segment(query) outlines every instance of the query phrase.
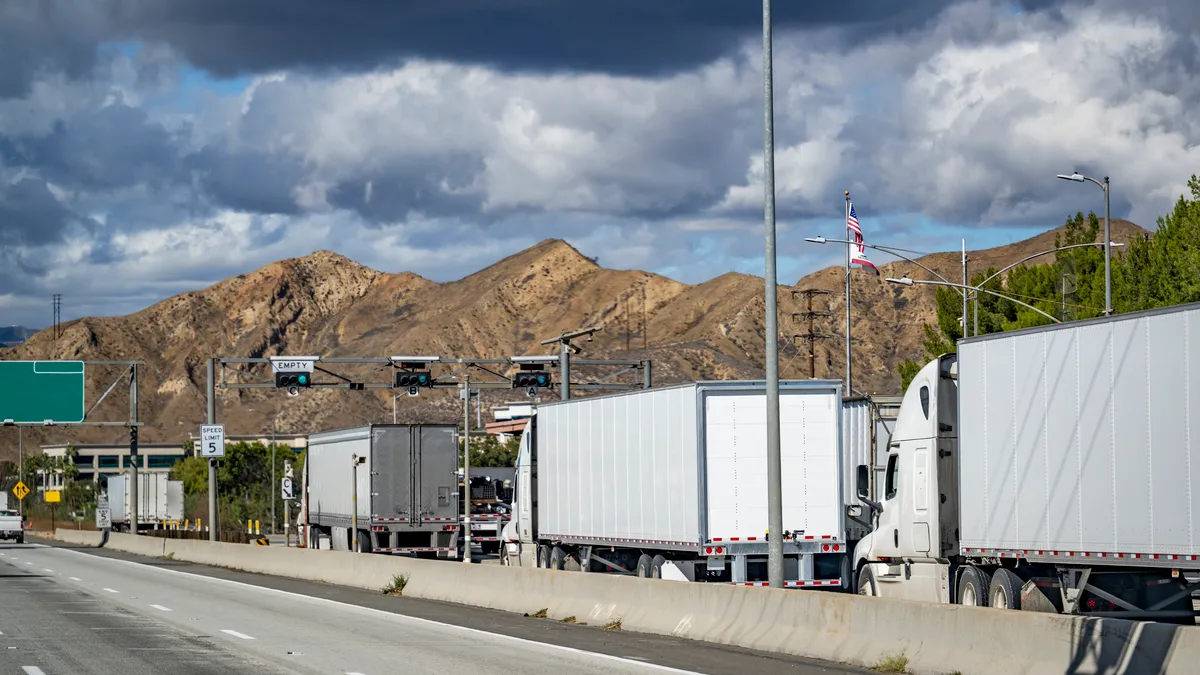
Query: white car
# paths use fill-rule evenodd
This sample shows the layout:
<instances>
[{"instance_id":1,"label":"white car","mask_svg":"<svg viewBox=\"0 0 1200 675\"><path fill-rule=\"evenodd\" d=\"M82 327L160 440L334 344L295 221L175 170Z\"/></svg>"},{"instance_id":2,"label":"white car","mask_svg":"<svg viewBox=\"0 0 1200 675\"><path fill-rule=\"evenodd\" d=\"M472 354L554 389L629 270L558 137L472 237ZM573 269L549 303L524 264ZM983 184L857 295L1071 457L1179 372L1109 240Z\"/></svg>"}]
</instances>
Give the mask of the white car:
<instances>
[{"instance_id":1,"label":"white car","mask_svg":"<svg viewBox=\"0 0 1200 675\"><path fill-rule=\"evenodd\" d=\"M25 530L23 520L21 516L16 510L5 509L0 511L0 539L6 540L15 539L17 543L24 543L24 538Z\"/></svg>"}]
</instances>

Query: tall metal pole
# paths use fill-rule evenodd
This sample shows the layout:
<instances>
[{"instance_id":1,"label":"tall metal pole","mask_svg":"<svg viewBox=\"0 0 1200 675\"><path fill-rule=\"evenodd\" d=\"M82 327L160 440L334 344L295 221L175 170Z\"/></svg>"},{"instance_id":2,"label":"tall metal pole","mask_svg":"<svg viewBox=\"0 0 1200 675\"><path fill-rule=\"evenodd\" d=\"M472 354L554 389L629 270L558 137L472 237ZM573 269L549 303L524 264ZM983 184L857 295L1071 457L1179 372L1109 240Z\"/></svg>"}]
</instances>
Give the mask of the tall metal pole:
<instances>
[{"instance_id":1,"label":"tall metal pole","mask_svg":"<svg viewBox=\"0 0 1200 675\"><path fill-rule=\"evenodd\" d=\"M397 424L397 402L399 395L393 395L393 424Z\"/></svg>"},{"instance_id":2,"label":"tall metal pole","mask_svg":"<svg viewBox=\"0 0 1200 675\"><path fill-rule=\"evenodd\" d=\"M1105 253L1105 316L1111 316L1113 309L1112 305L1111 284L1111 242L1110 219L1110 181L1107 175L1104 179L1105 213L1104 251Z\"/></svg>"},{"instance_id":3,"label":"tall metal pole","mask_svg":"<svg viewBox=\"0 0 1200 675\"><path fill-rule=\"evenodd\" d=\"M462 386L463 412L464 417L463 452L463 563L471 563L470 477L470 396L469 373L465 373Z\"/></svg>"},{"instance_id":4,"label":"tall metal pole","mask_svg":"<svg viewBox=\"0 0 1200 675\"><path fill-rule=\"evenodd\" d=\"M277 534L276 525L276 503L277 499L276 484L276 419L273 415L272 420L271 449L271 483L269 487L269 493L271 496L271 534Z\"/></svg>"},{"instance_id":5,"label":"tall metal pole","mask_svg":"<svg viewBox=\"0 0 1200 675\"><path fill-rule=\"evenodd\" d=\"M350 548L352 553L357 553L359 550L357 503L358 496L357 481L357 471L359 460L357 453L352 453L352 472L351 481L352 485L351 496L351 521Z\"/></svg>"},{"instance_id":6,"label":"tall metal pole","mask_svg":"<svg viewBox=\"0 0 1200 675\"><path fill-rule=\"evenodd\" d=\"M217 541L219 528L217 492L217 459L209 459L208 488L209 514L209 541ZM211 358L207 360L207 424L211 425L216 423L215 392L215 359Z\"/></svg>"},{"instance_id":7,"label":"tall metal pole","mask_svg":"<svg viewBox=\"0 0 1200 675\"><path fill-rule=\"evenodd\" d=\"M19 439L19 473L18 480L22 482L24 477L23 470L23 427L18 427ZM18 509L19 513L23 518L23 498L18 501Z\"/></svg>"},{"instance_id":8,"label":"tall metal pole","mask_svg":"<svg viewBox=\"0 0 1200 675\"><path fill-rule=\"evenodd\" d=\"M136 535L138 531L139 517L139 494L138 471L140 459L137 437L138 407L137 367L135 363L131 366L130 377L130 426L131 432L130 455L130 483L129 492L131 504L129 511L131 533Z\"/></svg>"},{"instance_id":9,"label":"tall metal pole","mask_svg":"<svg viewBox=\"0 0 1200 675\"><path fill-rule=\"evenodd\" d=\"M782 501L779 400L776 246L774 171L772 44L771 0L763 0L764 142L764 174L765 276L765 342L768 491L768 580L771 587L782 588L784 583Z\"/></svg>"},{"instance_id":10,"label":"tall metal pole","mask_svg":"<svg viewBox=\"0 0 1200 675\"><path fill-rule=\"evenodd\" d=\"M970 335L968 323L968 293L963 292L962 315L962 331L964 338ZM962 239L962 255L961 259L962 271L962 282L964 287L968 286L967 265L967 257L965 247L965 239Z\"/></svg>"},{"instance_id":11,"label":"tall metal pole","mask_svg":"<svg viewBox=\"0 0 1200 675\"><path fill-rule=\"evenodd\" d=\"M570 350L568 340L563 339L559 341L560 352L559 361L561 378L560 387L560 396L562 400L569 400L570 396Z\"/></svg>"},{"instance_id":12,"label":"tall metal pole","mask_svg":"<svg viewBox=\"0 0 1200 675\"><path fill-rule=\"evenodd\" d=\"M852 340L851 317L851 252L849 241L846 245L845 288L845 338L846 360L846 388L844 395L853 396L852 379ZM850 217L851 201L849 191L845 191L845 221L848 227Z\"/></svg>"}]
</instances>

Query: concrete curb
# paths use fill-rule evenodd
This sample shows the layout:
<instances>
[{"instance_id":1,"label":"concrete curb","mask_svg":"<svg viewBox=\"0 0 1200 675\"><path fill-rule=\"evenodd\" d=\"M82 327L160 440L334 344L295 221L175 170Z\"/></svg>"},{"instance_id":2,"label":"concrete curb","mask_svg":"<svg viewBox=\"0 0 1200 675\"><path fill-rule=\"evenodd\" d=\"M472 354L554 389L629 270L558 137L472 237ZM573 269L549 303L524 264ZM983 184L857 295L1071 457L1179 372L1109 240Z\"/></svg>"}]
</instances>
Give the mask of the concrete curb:
<instances>
[{"instance_id":1,"label":"concrete curb","mask_svg":"<svg viewBox=\"0 0 1200 675\"><path fill-rule=\"evenodd\" d=\"M113 533L107 546L120 550L254 572L380 591L397 574L407 578L403 595L530 614L545 609L547 618L559 620L574 616L577 621L599 626L618 620L623 629L847 663L871 667L890 657L906 657L908 672L918 674L1010 675L1123 674L1193 675L1200 660L1200 628L1105 619L1092 619L861 597L847 594L685 583L596 574L465 564L343 552L164 539ZM59 530L59 538L76 543L95 543L95 534Z\"/></svg>"}]
</instances>

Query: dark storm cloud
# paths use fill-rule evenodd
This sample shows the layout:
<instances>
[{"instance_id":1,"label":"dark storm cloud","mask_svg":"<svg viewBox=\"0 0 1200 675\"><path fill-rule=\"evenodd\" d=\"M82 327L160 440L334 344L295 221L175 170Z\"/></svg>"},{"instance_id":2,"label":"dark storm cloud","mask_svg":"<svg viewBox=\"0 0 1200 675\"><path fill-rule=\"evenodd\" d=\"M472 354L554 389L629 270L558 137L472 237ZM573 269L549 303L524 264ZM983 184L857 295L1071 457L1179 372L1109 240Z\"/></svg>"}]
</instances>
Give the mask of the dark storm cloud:
<instances>
[{"instance_id":1,"label":"dark storm cloud","mask_svg":"<svg viewBox=\"0 0 1200 675\"><path fill-rule=\"evenodd\" d=\"M300 183L304 174L302 162L296 158L283 155L271 155L263 152L230 150L219 146L209 146L185 159L185 166L192 172L202 190L219 203L228 207L257 213L293 215L301 212L292 192Z\"/></svg>"},{"instance_id":2,"label":"dark storm cloud","mask_svg":"<svg viewBox=\"0 0 1200 675\"><path fill-rule=\"evenodd\" d=\"M64 231L74 224L83 224L82 220L59 202L50 191L44 180L28 177L10 183L0 180L0 240L8 244L40 245L58 240Z\"/></svg>"},{"instance_id":3,"label":"dark storm cloud","mask_svg":"<svg viewBox=\"0 0 1200 675\"><path fill-rule=\"evenodd\" d=\"M28 93L34 79L39 73L62 72L73 79L88 75L95 61L95 47L101 39L105 24L99 3L50 0L0 0L0 99L23 96Z\"/></svg>"},{"instance_id":4,"label":"dark storm cloud","mask_svg":"<svg viewBox=\"0 0 1200 675\"><path fill-rule=\"evenodd\" d=\"M426 0L369 0L339 4L324 0L171 0L111 0L124 27L133 27L140 37L165 41L176 47L195 65L225 77L279 69L368 69L408 57L423 57L517 69L598 71L634 74L675 72L707 62L725 53L761 28L761 4L728 0L607 0L603 3L556 0L459 0L437 3ZM840 2L776 1L773 8L777 29L840 26L853 28L857 41L882 32L902 31L924 23L953 1L949 0L844 0ZM1044 5L1047 0L1024 0L1023 5Z\"/></svg>"},{"instance_id":5,"label":"dark storm cloud","mask_svg":"<svg viewBox=\"0 0 1200 675\"><path fill-rule=\"evenodd\" d=\"M41 175L61 187L91 190L108 190L142 183L160 185L177 177L177 139L159 124L149 120L144 111L121 104L113 104L67 120L59 119L54 121L48 133L41 135L4 136L0 128L0 158L6 165L36 167Z\"/></svg>"},{"instance_id":6,"label":"dark storm cloud","mask_svg":"<svg viewBox=\"0 0 1200 675\"><path fill-rule=\"evenodd\" d=\"M370 223L396 222L403 219L413 212L446 216L476 215L482 205L483 195L471 186L484 169L482 155L449 152L438 157L401 157L379 170L341 182L328 191L326 198L330 206L355 211Z\"/></svg>"}]
</instances>

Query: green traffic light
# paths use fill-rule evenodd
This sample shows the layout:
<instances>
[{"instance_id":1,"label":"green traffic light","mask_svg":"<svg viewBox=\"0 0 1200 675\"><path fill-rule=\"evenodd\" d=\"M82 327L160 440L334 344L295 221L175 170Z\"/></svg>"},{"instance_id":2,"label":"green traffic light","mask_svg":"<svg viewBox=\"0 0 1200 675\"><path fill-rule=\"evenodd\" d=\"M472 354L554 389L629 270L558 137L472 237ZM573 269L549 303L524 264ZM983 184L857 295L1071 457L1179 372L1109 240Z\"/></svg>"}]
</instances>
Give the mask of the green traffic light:
<instances>
[{"instance_id":1,"label":"green traffic light","mask_svg":"<svg viewBox=\"0 0 1200 675\"><path fill-rule=\"evenodd\" d=\"M308 380L307 375L299 375L298 380L299 384L303 385L306 384Z\"/></svg>"}]
</instances>

